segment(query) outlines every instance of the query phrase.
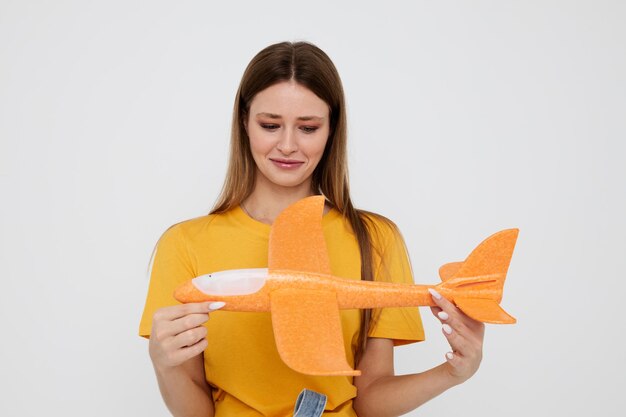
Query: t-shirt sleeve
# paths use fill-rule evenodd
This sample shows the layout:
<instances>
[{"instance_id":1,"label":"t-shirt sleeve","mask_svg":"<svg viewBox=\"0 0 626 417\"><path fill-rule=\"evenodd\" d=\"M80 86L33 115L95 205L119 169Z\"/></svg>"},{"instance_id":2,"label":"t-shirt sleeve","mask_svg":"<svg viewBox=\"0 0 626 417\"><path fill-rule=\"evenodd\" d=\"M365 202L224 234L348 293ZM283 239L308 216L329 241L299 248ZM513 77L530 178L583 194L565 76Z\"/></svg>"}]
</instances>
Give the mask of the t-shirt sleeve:
<instances>
[{"instance_id":1,"label":"t-shirt sleeve","mask_svg":"<svg viewBox=\"0 0 626 417\"><path fill-rule=\"evenodd\" d=\"M180 304L173 296L174 289L179 285L195 277L194 268L183 233L177 224L166 230L159 240L151 270L149 287L144 308L139 327L139 335L149 338L152 325L152 319L156 310L163 307Z\"/></svg>"},{"instance_id":2,"label":"t-shirt sleeve","mask_svg":"<svg viewBox=\"0 0 626 417\"><path fill-rule=\"evenodd\" d=\"M395 346L417 342L425 339L420 313L417 307L403 307L401 308L390 308L374 309L372 313L373 320L368 333L369 337L392 339ZM375 280L400 283L413 284L413 277L407 251L402 237L396 228L385 225L380 227L379 240L376 250L379 254L375 263Z\"/></svg>"}]
</instances>

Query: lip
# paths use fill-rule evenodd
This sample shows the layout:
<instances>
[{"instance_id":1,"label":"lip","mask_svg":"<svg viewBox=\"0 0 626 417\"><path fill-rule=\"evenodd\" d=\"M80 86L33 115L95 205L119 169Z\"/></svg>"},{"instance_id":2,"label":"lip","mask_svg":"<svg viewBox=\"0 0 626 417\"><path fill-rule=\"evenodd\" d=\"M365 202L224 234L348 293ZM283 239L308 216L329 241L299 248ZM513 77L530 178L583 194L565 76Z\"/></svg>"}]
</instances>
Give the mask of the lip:
<instances>
[{"instance_id":1,"label":"lip","mask_svg":"<svg viewBox=\"0 0 626 417\"><path fill-rule=\"evenodd\" d=\"M302 161L285 159L277 158L269 158L272 163L276 166L282 169L296 169L305 163Z\"/></svg>"}]
</instances>

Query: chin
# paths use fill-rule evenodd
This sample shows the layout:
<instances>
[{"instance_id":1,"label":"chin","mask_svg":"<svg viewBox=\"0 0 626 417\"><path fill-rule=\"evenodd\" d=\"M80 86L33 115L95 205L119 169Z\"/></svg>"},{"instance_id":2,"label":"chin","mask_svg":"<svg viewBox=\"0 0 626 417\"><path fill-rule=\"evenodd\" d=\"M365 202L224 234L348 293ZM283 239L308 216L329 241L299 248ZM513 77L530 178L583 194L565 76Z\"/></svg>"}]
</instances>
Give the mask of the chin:
<instances>
[{"instance_id":1,"label":"chin","mask_svg":"<svg viewBox=\"0 0 626 417\"><path fill-rule=\"evenodd\" d=\"M275 186L287 188L296 188L301 187L305 185L305 183L309 182L310 177L304 178L298 177L300 178L289 178L274 176L269 176L271 177L266 177L267 181L271 184Z\"/></svg>"},{"instance_id":2,"label":"chin","mask_svg":"<svg viewBox=\"0 0 626 417\"><path fill-rule=\"evenodd\" d=\"M270 181L276 186L287 188L296 188L300 187L304 185L305 181L280 181L276 180L278 181Z\"/></svg>"}]
</instances>

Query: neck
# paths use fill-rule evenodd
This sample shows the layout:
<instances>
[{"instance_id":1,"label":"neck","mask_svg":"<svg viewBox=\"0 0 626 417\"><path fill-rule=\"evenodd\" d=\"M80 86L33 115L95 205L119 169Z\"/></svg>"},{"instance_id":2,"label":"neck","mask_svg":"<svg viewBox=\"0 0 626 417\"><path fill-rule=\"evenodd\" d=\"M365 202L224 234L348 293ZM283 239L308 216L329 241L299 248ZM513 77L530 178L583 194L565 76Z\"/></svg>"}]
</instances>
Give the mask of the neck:
<instances>
[{"instance_id":1,"label":"neck","mask_svg":"<svg viewBox=\"0 0 626 417\"><path fill-rule=\"evenodd\" d=\"M253 192L245 199L241 205L242 209L251 217L258 221L268 224L272 224L276 218L285 208L299 200L315 194L310 187L310 182L304 183L299 186L293 187L279 187L272 184L266 184L262 180L256 182Z\"/></svg>"}]
</instances>

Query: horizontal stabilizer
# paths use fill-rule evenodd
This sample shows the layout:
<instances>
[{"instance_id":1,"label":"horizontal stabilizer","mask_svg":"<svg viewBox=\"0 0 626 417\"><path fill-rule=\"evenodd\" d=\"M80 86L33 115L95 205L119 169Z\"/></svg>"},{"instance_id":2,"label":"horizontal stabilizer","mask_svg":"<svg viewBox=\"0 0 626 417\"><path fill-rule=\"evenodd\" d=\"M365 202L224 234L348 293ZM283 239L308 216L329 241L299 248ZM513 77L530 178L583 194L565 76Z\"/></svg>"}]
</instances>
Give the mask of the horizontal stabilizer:
<instances>
[{"instance_id":1,"label":"horizontal stabilizer","mask_svg":"<svg viewBox=\"0 0 626 417\"><path fill-rule=\"evenodd\" d=\"M488 299L472 298L455 297L454 302L466 315L478 321L496 324L512 324L516 322L516 319L503 310L495 300Z\"/></svg>"}]
</instances>

